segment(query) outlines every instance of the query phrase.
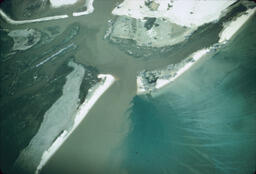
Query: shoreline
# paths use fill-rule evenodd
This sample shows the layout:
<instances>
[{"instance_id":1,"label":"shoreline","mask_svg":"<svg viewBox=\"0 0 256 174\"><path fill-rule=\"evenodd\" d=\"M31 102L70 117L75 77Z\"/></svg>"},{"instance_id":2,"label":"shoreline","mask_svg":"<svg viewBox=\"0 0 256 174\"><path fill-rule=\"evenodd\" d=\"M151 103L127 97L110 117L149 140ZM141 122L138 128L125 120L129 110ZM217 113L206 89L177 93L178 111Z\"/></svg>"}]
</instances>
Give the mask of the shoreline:
<instances>
[{"instance_id":1,"label":"shoreline","mask_svg":"<svg viewBox=\"0 0 256 174\"><path fill-rule=\"evenodd\" d=\"M160 89L166 86L175 80L179 77L189 69L201 58L209 52L216 47L210 47L208 48L204 48L193 53L185 59L185 62L189 59L192 59L190 60L180 68L178 68L178 70L174 72L175 75L165 79L163 78L158 78L155 83L154 87L147 90L143 82L143 77L139 76L137 78L137 95L141 95L153 92L158 89Z\"/></svg>"},{"instance_id":2,"label":"shoreline","mask_svg":"<svg viewBox=\"0 0 256 174\"><path fill-rule=\"evenodd\" d=\"M11 18L0 8L0 15L7 23L16 25L32 23L39 22L49 21L68 18L71 16L66 15L68 14L52 16L39 18L35 19L25 20L14 20ZM93 4L94 0L90 0L86 1L85 5L88 7L87 10L80 12L73 12L72 15L74 17L85 15L92 13L94 10Z\"/></svg>"},{"instance_id":3,"label":"shoreline","mask_svg":"<svg viewBox=\"0 0 256 174\"><path fill-rule=\"evenodd\" d=\"M252 8L254 9L248 9L245 13L233 20L223 24L224 29L220 32L219 37L219 43L224 43L232 38L236 33L250 18L256 12L256 8Z\"/></svg>"},{"instance_id":4,"label":"shoreline","mask_svg":"<svg viewBox=\"0 0 256 174\"><path fill-rule=\"evenodd\" d=\"M10 23L11 24L17 25L22 24L32 23L39 22L48 21L62 19L70 17L67 15L60 15L56 16L44 17L36 19L26 20L14 20L9 17L1 8L0 10L0 14L6 22Z\"/></svg>"},{"instance_id":5,"label":"shoreline","mask_svg":"<svg viewBox=\"0 0 256 174\"><path fill-rule=\"evenodd\" d=\"M40 162L36 169L35 174L39 174L41 169L42 169L49 160L57 151L66 140L73 132L87 115L90 110L98 100L110 86L114 83L115 79L112 75L108 74L100 74L97 76L103 80L88 90L89 92L85 100L79 107L77 111L75 116L73 125L70 131L64 130L61 134L43 154Z\"/></svg>"},{"instance_id":6,"label":"shoreline","mask_svg":"<svg viewBox=\"0 0 256 174\"><path fill-rule=\"evenodd\" d=\"M151 87L153 86L147 86L143 81L147 80L143 76L139 75L137 77L137 95L141 95L149 93L162 88L168 85L192 67L195 63L212 50L218 49L218 47L219 47L226 44L239 30L250 18L256 11L256 7L252 8L254 9L249 9L243 14L235 19L223 24L224 26L223 30L221 31L219 35L219 39L218 43L213 45L213 46L199 50L193 53L189 56L183 61L179 64L182 64L174 73L174 75L169 78L157 78L157 79L153 85L155 86ZM187 63L183 64L182 63L186 62L186 60L190 60Z\"/></svg>"},{"instance_id":7,"label":"shoreline","mask_svg":"<svg viewBox=\"0 0 256 174\"><path fill-rule=\"evenodd\" d=\"M112 42L126 46L126 41L134 41L134 47L143 47L147 48L154 47L154 49L161 49L165 47L169 47L180 44L187 41L196 31L200 26L212 23L217 23L228 13L233 10L236 0L224 0L220 2L212 1L204 1L192 0L188 2L185 2L177 0L168 1L154 0L142 0L137 3L133 0L123 0L123 2L115 7L112 12L113 15L118 16L110 26L109 35L108 39ZM127 51L128 54L144 54L135 48L135 49ZM205 10L209 8L211 10Z\"/></svg>"},{"instance_id":8,"label":"shoreline","mask_svg":"<svg viewBox=\"0 0 256 174\"><path fill-rule=\"evenodd\" d=\"M75 17L89 14L93 12L94 10L93 4L94 0L87 0L85 4L85 5L87 8L87 10L80 12L74 12L71 14Z\"/></svg>"}]
</instances>

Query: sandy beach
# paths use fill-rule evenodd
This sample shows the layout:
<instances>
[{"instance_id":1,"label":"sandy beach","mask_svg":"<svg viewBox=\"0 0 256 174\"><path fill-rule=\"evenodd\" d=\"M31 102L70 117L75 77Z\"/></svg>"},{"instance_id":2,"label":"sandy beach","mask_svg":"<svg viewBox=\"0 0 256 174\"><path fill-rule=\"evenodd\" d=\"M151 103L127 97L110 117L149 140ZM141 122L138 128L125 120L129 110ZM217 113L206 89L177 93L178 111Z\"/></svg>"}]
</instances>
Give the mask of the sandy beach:
<instances>
[{"instance_id":1,"label":"sandy beach","mask_svg":"<svg viewBox=\"0 0 256 174\"><path fill-rule=\"evenodd\" d=\"M231 39L234 35L248 20L254 14L256 10L256 8L252 8L254 9L248 9L245 14L242 15L234 20L229 22L225 24L224 23L224 28L219 35L219 43L222 43Z\"/></svg>"},{"instance_id":2,"label":"sandy beach","mask_svg":"<svg viewBox=\"0 0 256 174\"><path fill-rule=\"evenodd\" d=\"M70 131L64 130L60 136L55 140L48 150L46 150L43 154L40 162L35 172L35 174L41 173L40 172L40 171L48 161L55 153L66 140L79 125L93 106L105 91L114 83L115 79L112 75L108 74L100 74L97 76L103 80L89 90L89 93L82 105L79 108L76 114L74 119L74 123Z\"/></svg>"},{"instance_id":3,"label":"sandy beach","mask_svg":"<svg viewBox=\"0 0 256 174\"><path fill-rule=\"evenodd\" d=\"M220 33L219 38L219 43L222 44L226 44L226 42L232 38L239 30L250 18L255 12L256 8L252 8L254 9L248 9L245 13L234 20L230 22L227 23L229 24L224 24L224 28L222 32ZM179 77L188 70L198 61L208 53L213 47L208 47L210 48L205 48L197 51L190 56L189 57L193 58L193 61L190 61L187 63L177 71L175 76L168 79L160 79L162 78L157 79L155 86L155 89L159 89L164 87L172 82ZM146 90L141 77L137 77L137 94L139 95L144 94L150 92Z\"/></svg>"},{"instance_id":4,"label":"sandy beach","mask_svg":"<svg viewBox=\"0 0 256 174\"><path fill-rule=\"evenodd\" d=\"M155 89L159 89L164 87L169 84L175 80L179 77L189 69L200 59L205 55L212 49L210 48L204 48L206 49L202 49L198 51L197 51L190 56L189 57L193 58L193 61L191 61L186 64L181 68L177 71L175 76L168 79L160 79L162 78L157 79L155 87ZM149 91L146 90L142 81L142 79L141 77L137 77L137 94L140 95L148 93Z\"/></svg>"}]
</instances>

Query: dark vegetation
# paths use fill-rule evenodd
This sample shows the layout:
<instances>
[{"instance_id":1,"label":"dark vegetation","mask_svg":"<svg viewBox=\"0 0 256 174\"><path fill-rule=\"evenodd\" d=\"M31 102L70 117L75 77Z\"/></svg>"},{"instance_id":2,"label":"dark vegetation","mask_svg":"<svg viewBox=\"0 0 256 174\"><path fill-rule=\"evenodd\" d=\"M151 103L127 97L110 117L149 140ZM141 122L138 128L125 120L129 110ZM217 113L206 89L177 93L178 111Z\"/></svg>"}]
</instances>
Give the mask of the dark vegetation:
<instances>
[{"instance_id":1,"label":"dark vegetation","mask_svg":"<svg viewBox=\"0 0 256 174\"><path fill-rule=\"evenodd\" d=\"M8 173L19 154L21 150L25 148L38 130L43 119L45 113L62 94L62 88L66 81L66 77L73 69L67 65L72 59L74 62L74 55L77 47L72 47L56 56L45 63L38 67L35 66L61 49L66 47L72 43L76 38L79 32L80 26L76 23L70 26L62 33L56 36L45 34L47 33L42 32L41 41L36 45L28 50L12 52L11 50L12 44L12 39L8 37L7 32L0 30L0 46L1 50L0 59L0 113L0 135L1 139L0 144L0 167L4 173ZM87 90L98 81L97 76L97 70L89 66L85 66L86 72L81 87L80 100L83 101L87 94ZM58 33L58 27L48 27L54 34ZM51 49L49 49L49 43L51 43Z\"/></svg>"},{"instance_id":2,"label":"dark vegetation","mask_svg":"<svg viewBox=\"0 0 256 174\"><path fill-rule=\"evenodd\" d=\"M154 26L156 19L155 17L151 18L145 17L147 18L144 18L146 21L144 25L144 27L148 30L149 30Z\"/></svg>"}]
</instances>

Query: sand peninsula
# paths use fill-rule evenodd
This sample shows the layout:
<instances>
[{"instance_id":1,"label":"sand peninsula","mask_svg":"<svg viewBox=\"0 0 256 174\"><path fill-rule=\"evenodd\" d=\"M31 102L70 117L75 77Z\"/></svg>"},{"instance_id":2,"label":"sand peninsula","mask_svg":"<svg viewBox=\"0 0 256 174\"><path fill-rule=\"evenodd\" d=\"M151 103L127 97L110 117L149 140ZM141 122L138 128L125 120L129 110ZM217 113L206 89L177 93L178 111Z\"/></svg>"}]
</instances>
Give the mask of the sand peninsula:
<instances>
[{"instance_id":1,"label":"sand peninsula","mask_svg":"<svg viewBox=\"0 0 256 174\"><path fill-rule=\"evenodd\" d=\"M63 88L63 95L49 108L45 114L42 122L38 131L32 139L29 144L26 148L22 150L15 162L14 167L14 171L19 171L21 170L27 173L33 173L38 174L41 170L62 145L80 124L94 105L98 100L110 86L114 83L115 79L112 75L108 74L99 74L98 77L100 81L88 90L88 93L85 99L81 105L79 105L78 100L81 81L85 72L83 68L79 65L74 63L73 61L68 64L76 69L67 76L67 81ZM29 162L29 165L26 163Z\"/></svg>"},{"instance_id":2,"label":"sand peninsula","mask_svg":"<svg viewBox=\"0 0 256 174\"><path fill-rule=\"evenodd\" d=\"M206 56L209 52L214 52L229 41L250 18L254 13L255 15L256 7L252 8L250 8L241 15L230 21L223 24L223 29L219 34L219 39L218 43L215 44L210 47L199 50L193 53L184 60L177 64L173 65L168 65L167 68L162 69L158 70L147 71L145 70L139 73L137 77L137 93L138 95L143 94L145 94L153 92L166 86L172 82L179 77L189 69L198 61L202 58Z\"/></svg>"},{"instance_id":3,"label":"sand peninsula","mask_svg":"<svg viewBox=\"0 0 256 174\"><path fill-rule=\"evenodd\" d=\"M112 75L108 74L99 74L97 77L101 79L101 82L100 82L90 89L88 95L87 95L85 100L80 106L77 111L74 118L74 122L72 128L69 130L64 130L61 134L43 154L40 162L36 169L35 174L41 173L40 172L40 171L45 165L49 160L73 132L76 129L86 116L93 106L97 101L110 86L114 83L115 79Z\"/></svg>"}]
</instances>

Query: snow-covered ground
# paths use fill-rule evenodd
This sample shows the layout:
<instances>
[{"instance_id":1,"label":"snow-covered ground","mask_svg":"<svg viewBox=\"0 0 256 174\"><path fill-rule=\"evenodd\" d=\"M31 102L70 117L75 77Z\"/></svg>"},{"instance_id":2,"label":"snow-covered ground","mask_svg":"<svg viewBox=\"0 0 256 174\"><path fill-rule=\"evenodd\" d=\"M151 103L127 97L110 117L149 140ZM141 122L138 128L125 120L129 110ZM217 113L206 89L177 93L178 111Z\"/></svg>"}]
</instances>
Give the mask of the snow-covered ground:
<instances>
[{"instance_id":1,"label":"snow-covered ground","mask_svg":"<svg viewBox=\"0 0 256 174\"><path fill-rule=\"evenodd\" d=\"M234 34L241 28L252 15L256 12L256 8L252 8L254 9L248 9L245 14L242 15L234 20L229 22L225 24L224 23L224 28L219 35L219 43L221 43L231 39Z\"/></svg>"},{"instance_id":2,"label":"snow-covered ground","mask_svg":"<svg viewBox=\"0 0 256 174\"><path fill-rule=\"evenodd\" d=\"M44 17L36 19L24 20L14 20L9 17L1 8L0 11L0 16L2 16L5 21L11 24L16 24L14 25L23 24L39 22L55 20L67 18L69 17L67 14L63 15L58 15L54 16ZM72 16L80 16L89 14L93 12L94 10L93 4L94 0L85 0L85 7L88 8L84 11L80 12L73 12ZM50 0L52 7L56 8L61 7L66 5L70 5L74 4L80 0Z\"/></svg>"},{"instance_id":3,"label":"snow-covered ground","mask_svg":"<svg viewBox=\"0 0 256 174\"><path fill-rule=\"evenodd\" d=\"M167 85L176 79L180 76L196 63L199 60L210 51L212 47L208 48L207 48L197 51L190 56L188 56L193 58L193 61L189 61L185 64L179 67L179 68L176 72L175 76L171 76L168 78L163 78L159 77L156 81L153 88L151 86L150 88L146 86L147 85L143 83L143 77L138 76L137 79L137 94L144 94L149 92L153 89L159 89ZM228 22L224 24L224 29L220 32L219 37L219 41L220 45L224 44L233 37L236 33L248 20L254 13L255 15L256 8L252 8L254 9L249 9L244 13L240 16L235 19L235 20Z\"/></svg>"},{"instance_id":4,"label":"snow-covered ground","mask_svg":"<svg viewBox=\"0 0 256 174\"><path fill-rule=\"evenodd\" d=\"M150 2L149 0L124 0L124 2L117 6L112 12L112 14L121 16L123 15L139 19L143 19L145 17L150 17L163 18L167 19L171 22L182 26L191 27L197 27L202 25L206 23L212 22L220 18L224 10L237 0L155 0Z\"/></svg>"},{"instance_id":5,"label":"snow-covered ground","mask_svg":"<svg viewBox=\"0 0 256 174\"><path fill-rule=\"evenodd\" d=\"M97 76L103 80L100 82L95 86L90 89L89 88L89 93L86 98L84 102L79 108L76 114L75 115L74 122L72 126L71 130L64 130L60 136L53 143L48 150L44 151L43 156L42 154L41 160L35 172L35 174L41 173L40 172L40 171L44 166L47 162L54 154L67 139L72 133L79 125L86 116L90 110L97 101L106 90L114 83L115 79L112 75L108 74L100 74Z\"/></svg>"},{"instance_id":6,"label":"snow-covered ground","mask_svg":"<svg viewBox=\"0 0 256 174\"><path fill-rule=\"evenodd\" d=\"M41 38L41 34L40 32L33 29L20 29L18 30L11 30L8 34L13 40L14 44L13 42L12 50L26 50L32 47L37 44L40 40Z\"/></svg>"},{"instance_id":7,"label":"snow-covered ground","mask_svg":"<svg viewBox=\"0 0 256 174\"><path fill-rule=\"evenodd\" d=\"M86 0L85 7L86 5L87 10L80 12L75 12L71 15L76 16L80 16L89 14L93 12L94 10L93 4L94 0Z\"/></svg>"},{"instance_id":8,"label":"snow-covered ground","mask_svg":"<svg viewBox=\"0 0 256 174\"><path fill-rule=\"evenodd\" d=\"M58 8L64 6L72 5L77 3L78 2L82 0L50 0L51 6L54 8ZM85 6L86 8L86 10L85 11L77 12L73 12L72 15L75 16L80 16L89 14L93 12L94 10L93 4L94 0L85 0L84 8Z\"/></svg>"},{"instance_id":9,"label":"snow-covered ground","mask_svg":"<svg viewBox=\"0 0 256 174\"><path fill-rule=\"evenodd\" d=\"M238 17L234 20L224 24L224 29L220 33L219 37L220 37L219 41L219 45L223 45L235 35L239 30L250 18L256 12L256 8L252 8L254 9L248 9L245 13ZM173 81L179 77L189 69L199 60L210 51L210 50L215 47L210 47L197 51L190 56L188 57L192 57L194 61L190 61L176 71L176 75L173 77L167 78L161 79L163 78L158 78L155 84L154 89L159 89L169 84ZM147 88L148 87L143 84L143 80L142 77L138 76L137 79L137 94L143 94L148 93Z\"/></svg>"},{"instance_id":10,"label":"snow-covered ground","mask_svg":"<svg viewBox=\"0 0 256 174\"><path fill-rule=\"evenodd\" d=\"M59 7L68 5L72 5L78 2L80 0L50 0L50 3L52 7L57 8Z\"/></svg>"},{"instance_id":11,"label":"snow-covered ground","mask_svg":"<svg viewBox=\"0 0 256 174\"><path fill-rule=\"evenodd\" d=\"M138 46L143 46L156 47L158 48L166 46L174 45L183 41L186 40L187 36L191 35L193 33L194 29L182 27L178 25L169 22L161 18L153 20L154 22L151 23L150 20L136 20L133 18L125 16L119 16L115 21L112 28L111 29L109 37L114 43L117 38L117 40L121 39L134 40ZM148 28L144 27L148 25Z\"/></svg>"},{"instance_id":12,"label":"snow-covered ground","mask_svg":"<svg viewBox=\"0 0 256 174\"><path fill-rule=\"evenodd\" d=\"M23 24L31 23L40 22L54 20L66 18L68 18L68 15L63 15L53 16L40 18L36 19L26 20L17 20L19 21L11 19L8 15L7 16L1 8L0 10L0 14L3 18L6 21L11 24L16 24L14 25Z\"/></svg>"},{"instance_id":13,"label":"snow-covered ground","mask_svg":"<svg viewBox=\"0 0 256 174\"><path fill-rule=\"evenodd\" d=\"M72 61L67 64L74 70L66 76L66 81L63 87L62 92L62 96L58 98L55 103L53 103L51 107L45 112L43 120L37 132L30 142L26 148L22 150L15 162L15 168L24 170L28 173L33 173L36 169L41 160L41 155L42 157L44 151L49 148L58 135L64 130L71 130L72 126L73 117L76 112L79 105L79 100L80 88L83 78L85 74L85 70L84 67Z\"/></svg>"}]
</instances>

